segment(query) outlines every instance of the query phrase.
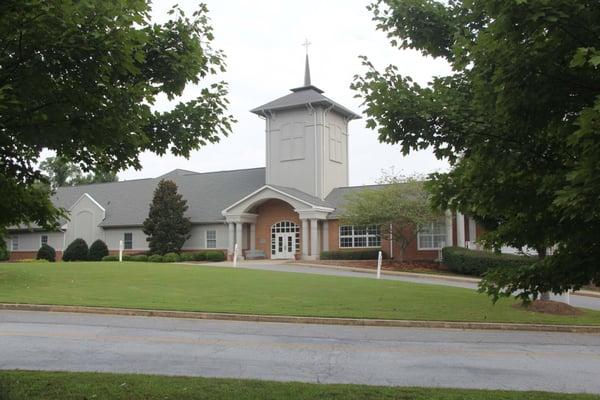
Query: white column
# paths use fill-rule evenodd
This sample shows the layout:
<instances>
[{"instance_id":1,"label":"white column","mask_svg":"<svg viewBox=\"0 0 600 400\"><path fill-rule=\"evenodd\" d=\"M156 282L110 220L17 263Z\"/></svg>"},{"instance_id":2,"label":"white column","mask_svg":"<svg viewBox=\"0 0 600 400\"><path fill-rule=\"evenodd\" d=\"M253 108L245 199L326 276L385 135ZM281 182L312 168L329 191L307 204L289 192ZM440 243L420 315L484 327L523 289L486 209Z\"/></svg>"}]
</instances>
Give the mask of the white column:
<instances>
[{"instance_id":1,"label":"white column","mask_svg":"<svg viewBox=\"0 0 600 400\"><path fill-rule=\"evenodd\" d=\"M453 246L453 218L452 213L450 210L446 210L445 214L446 236L446 241L445 246L449 247Z\"/></svg>"},{"instance_id":2,"label":"white column","mask_svg":"<svg viewBox=\"0 0 600 400\"><path fill-rule=\"evenodd\" d=\"M464 214L461 213L457 211L456 215L457 233L457 246L460 247L465 247L465 219Z\"/></svg>"},{"instance_id":3,"label":"white column","mask_svg":"<svg viewBox=\"0 0 600 400\"><path fill-rule=\"evenodd\" d=\"M302 254L302 258L307 258L308 254L308 245L309 237L308 220L306 219L302 219L301 221L302 229L301 240Z\"/></svg>"},{"instance_id":4,"label":"white column","mask_svg":"<svg viewBox=\"0 0 600 400\"><path fill-rule=\"evenodd\" d=\"M328 251L329 249L329 231L328 222L327 220L323 220L322 225L322 251Z\"/></svg>"},{"instance_id":5,"label":"white column","mask_svg":"<svg viewBox=\"0 0 600 400\"><path fill-rule=\"evenodd\" d=\"M468 217L468 223L469 237L469 241L472 247L472 248L476 248L476 228L476 224L474 219L470 217Z\"/></svg>"},{"instance_id":6,"label":"white column","mask_svg":"<svg viewBox=\"0 0 600 400\"><path fill-rule=\"evenodd\" d=\"M228 226L228 245L227 249L228 253L228 257L233 255L235 240L234 233L234 223L229 221Z\"/></svg>"},{"instance_id":7,"label":"white column","mask_svg":"<svg viewBox=\"0 0 600 400\"><path fill-rule=\"evenodd\" d=\"M311 250L310 250L312 258L318 258L319 254L318 247L318 220L316 219L311 219L310 221L311 235Z\"/></svg>"},{"instance_id":8,"label":"white column","mask_svg":"<svg viewBox=\"0 0 600 400\"><path fill-rule=\"evenodd\" d=\"M237 222L239 223L236 223L236 242L238 246L238 249L240 255L242 250L243 250L242 233L243 224L241 222Z\"/></svg>"},{"instance_id":9,"label":"white column","mask_svg":"<svg viewBox=\"0 0 600 400\"><path fill-rule=\"evenodd\" d=\"M251 223L250 226L250 248L251 250L255 250L256 234L256 225L255 223Z\"/></svg>"}]
</instances>

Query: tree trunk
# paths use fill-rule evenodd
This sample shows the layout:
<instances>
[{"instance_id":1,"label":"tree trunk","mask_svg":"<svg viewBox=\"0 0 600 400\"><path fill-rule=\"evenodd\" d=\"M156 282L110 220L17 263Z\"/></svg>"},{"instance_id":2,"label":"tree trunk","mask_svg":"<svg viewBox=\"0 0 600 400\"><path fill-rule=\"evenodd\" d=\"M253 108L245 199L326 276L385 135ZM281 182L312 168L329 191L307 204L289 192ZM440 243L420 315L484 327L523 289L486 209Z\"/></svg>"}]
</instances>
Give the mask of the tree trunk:
<instances>
[{"instance_id":1,"label":"tree trunk","mask_svg":"<svg viewBox=\"0 0 600 400\"><path fill-rule=\"evenodd\" d=\"M544 247L537 249L538 255L539 260L541 261L546 257L547 249ZM540 292L539 296L539 300L548 301L550 300L550 292L546 291L544 292Z\"/></svg>"}]
</instances>

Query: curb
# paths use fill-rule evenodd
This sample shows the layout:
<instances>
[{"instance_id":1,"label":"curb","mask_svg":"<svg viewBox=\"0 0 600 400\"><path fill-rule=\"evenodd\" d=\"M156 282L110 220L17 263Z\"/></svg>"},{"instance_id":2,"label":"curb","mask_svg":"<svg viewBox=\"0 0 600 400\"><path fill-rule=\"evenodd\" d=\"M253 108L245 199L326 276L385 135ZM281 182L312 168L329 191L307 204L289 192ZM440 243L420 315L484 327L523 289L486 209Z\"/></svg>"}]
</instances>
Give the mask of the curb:
<instances>
[{"instance_id":1,"label":"curb","mask_svg":"<svg viewBox=\"0 0 600 400\"><path fill-rule=\"evenodd\" d=\"M357 326L447 329L474 330L528 331L543 332L583 333L600 335L600 326L579 325L558 325L511 323L459 322L447 321L430 321L375 319L341 318L331 317L310 317L223 313L180 311L146 310L141 309L76 306L17 304L0 303L0 310L23 311L54 312L131 316L176 318L235 321L310 324Z\"/></svg>"}]
</instances>

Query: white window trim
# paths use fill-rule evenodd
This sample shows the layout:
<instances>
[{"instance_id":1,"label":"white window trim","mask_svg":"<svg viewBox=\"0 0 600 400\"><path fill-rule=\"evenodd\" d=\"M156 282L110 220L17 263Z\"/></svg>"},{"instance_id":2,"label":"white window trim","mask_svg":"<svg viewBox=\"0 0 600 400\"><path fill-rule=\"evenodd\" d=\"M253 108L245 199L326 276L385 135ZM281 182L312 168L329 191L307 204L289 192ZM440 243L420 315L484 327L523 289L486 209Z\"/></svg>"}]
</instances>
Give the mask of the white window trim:
<instances>
[{"instance_id":1,"label":"white window trim","mask_svg":"<svg viewBox=\"0 0 600 400\"><path fill-rule=\"evenodd\" d=\"M49 236L46 234L41 234L40 237L40 247L44 244L42 239L45 235L47 239L46 240L46 244L48 244L49 240Z\"/></svg>"},{"instance_id":2,"label":"white window trim","mask_svg":"<svg viewBox=\"0 0 600 400\"><path fill-rule=\"evenodd\" d=\"M421 251L424 250L440 250L444 247L423 247L421 244L421 235L431 236L432 238L432 243L434 243L433 237L436 236L444 236L444 240L443 241L445 247L446 235L446 226L445 221L443 221L444 227L444 233L435 234L433 233L429 233L417 232L417 250ZM428 224L432 224L435 222L431 222Z\"/></svg>"},{"instance_id":3,"label":"white window trim","mask_svg":"<svg viewBox=\"0 0 600 400\"><path fill-rule=\"evenodd\" d=\"M338 228L338 249L366 249L381 248L382 239L380 232L379 235L375 235L366 233L363 235L355 235L354 230L355 226L351 225L340 225ZM344 235L343 238L352 238L352 243L353 245L349 247L341 245L342 237L341 231L342 227L346 227L347 226L352 226L352 235ZM365 246L354 246L354 237L365 237L367 245ZM380 244L375 246L368 246L369 238L374 236L379 236ZM364 228L367 229L367 227Z\"/></svg>"},{"instance_id":4,"label":"white window trim","mask_svg":"<svg viewBox=\"0 0 600 400\"><path fill-rule=\"evenodd\" d=\"M205 230L205 248L208 249L216 249L217 247L217 233L216 229ZM208 244L209 239L208 238L208 233L210 232L214 232L215 236L214 238L215 246L213 247L209 247ZM211 240L213 240L212 238Z\"/></svg>"}]
</instances>

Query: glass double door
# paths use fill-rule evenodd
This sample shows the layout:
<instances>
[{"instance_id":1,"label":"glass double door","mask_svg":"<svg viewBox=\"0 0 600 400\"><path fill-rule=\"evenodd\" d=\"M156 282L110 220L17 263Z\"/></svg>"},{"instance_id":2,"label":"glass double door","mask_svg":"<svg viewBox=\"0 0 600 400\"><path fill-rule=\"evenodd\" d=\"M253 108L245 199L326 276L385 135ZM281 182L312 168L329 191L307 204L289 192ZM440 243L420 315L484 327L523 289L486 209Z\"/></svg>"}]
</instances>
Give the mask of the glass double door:
<instances>
[{"instance_id":1,"label":"glass double door","mask_svg":"<svg viewBox=\"0 0 600 400\"><path fill-rule=\"evenodd\" d=\"M295 233L289 232L284 232L282 233L275 233L275 251L273 255L272 253L272 258L277 259L294 259L296 251L295 245L296 247Z\"/></svg>"}]
</instances>

